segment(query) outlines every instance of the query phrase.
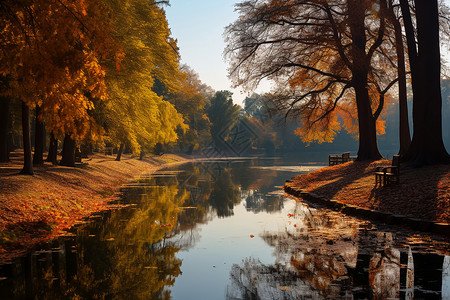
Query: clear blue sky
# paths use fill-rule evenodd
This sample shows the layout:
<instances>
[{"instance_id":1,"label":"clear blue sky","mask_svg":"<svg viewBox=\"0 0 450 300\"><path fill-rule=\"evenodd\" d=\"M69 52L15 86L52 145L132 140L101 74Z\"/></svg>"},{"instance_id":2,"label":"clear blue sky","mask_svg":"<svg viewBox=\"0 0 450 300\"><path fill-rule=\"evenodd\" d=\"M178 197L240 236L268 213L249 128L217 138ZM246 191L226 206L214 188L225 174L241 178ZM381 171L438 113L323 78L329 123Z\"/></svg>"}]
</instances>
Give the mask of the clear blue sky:
<instances>
[{"instance_id":1,"label":"clear blue sky","mask_svg":"<svg viewBox=\"0 0 450 300\"><path fill-rule=\"evenodd\" d=\"M178 45L180 49L182 61L194 69L199 74L202 81L217 90L230 90L234 93L233 96L234 102L240 104L246 95L237 90L231 89L231 82L227 77L227 65L223 58L223 52L225 45L223 38L224 28L238 18L234 10L234 6L235 0L170 0L171 7L166 7L167 18L173 35L178 41Z\"/></svg>"},{"instance_id":2,"label":"clear blue sky","mask_svg":"<svg viewBox=\"0 0 450 300\"><path fill-rule=\"evenodd\" d=\"M234 11L234 4L237 0L170 0L171 6L166 8L168 22L172 32L173 37L177 39L181 54L182 62L187 64L195 70L199 74L202 81L216 90L229 90L233 92L233 98L235 103L241 104L246 95L239 90L231 89L231 82L228 78L227 65L223 58L223 52L225 45L223 38L224 28L239 17ZM267 85L256 91L260 92L268 91L269 87ZM442 49L443 54L450 60L447 49ZM450 0L445 0L446 4L449 5Z\"/></svg>"}]
</instances>

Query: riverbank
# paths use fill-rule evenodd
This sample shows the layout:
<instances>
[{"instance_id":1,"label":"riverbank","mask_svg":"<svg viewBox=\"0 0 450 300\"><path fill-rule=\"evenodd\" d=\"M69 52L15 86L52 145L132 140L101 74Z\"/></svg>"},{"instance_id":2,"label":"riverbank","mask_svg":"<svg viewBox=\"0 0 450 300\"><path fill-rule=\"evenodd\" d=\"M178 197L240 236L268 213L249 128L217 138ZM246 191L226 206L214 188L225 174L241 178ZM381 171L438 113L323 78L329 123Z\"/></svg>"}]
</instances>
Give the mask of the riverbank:
<instances>
[{"instance_id":1,"label":"riverbank","mask_svg":"<svg viewBox=\"0 0 450 300\"><path fill-rule=\"evenodd\" d=\"M170 164L183 163L193 158L170 154L166 154L162 156L151 156L143 160L139 160L128 155L124 155L121 161L115 161L113 156L98 154L83 160L83 164L73 168L58 166L47 163L41 166L35 166L35 176L19 175L22 166L20 154L13 152L11 163L0 163L0 263L16 256L39 243L56 237L72 226L81 219L93 213L110 208L109 202L113 200L120 186L132 180L143 172L153 172Z\"/></svg>"},{"instance_id":2,"label":"riverbank","mask_svg":"<svg viewBox=\"0 0 450 300\"><path fill-rule=\"evenodd\" d=\"M374 211L386 212L397 215L404 215L410 218L418 218L426 221L450 223L450 165L442 165L419 168L401 168L400 175L400 183L379 187L375 187L374 169L378 166L391 164L389 160L380 160L371 163L365 162L352 162L324 168L310 173L296 176L286 183L286 188L297 194L312 195L317 198L335 201L344 205L350 205Z\"/></svg>"}]
</instances>

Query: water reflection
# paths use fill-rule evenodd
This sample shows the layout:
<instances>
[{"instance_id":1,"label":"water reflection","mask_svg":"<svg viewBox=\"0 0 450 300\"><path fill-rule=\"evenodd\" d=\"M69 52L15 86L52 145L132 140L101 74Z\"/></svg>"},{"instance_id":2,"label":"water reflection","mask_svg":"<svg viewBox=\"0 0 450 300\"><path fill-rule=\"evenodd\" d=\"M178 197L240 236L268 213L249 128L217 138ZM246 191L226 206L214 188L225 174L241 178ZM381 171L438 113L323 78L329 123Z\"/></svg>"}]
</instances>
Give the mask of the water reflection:
<instances>
[{"instance_id":1,"label":"water reflection","mask_svg":"<svg viewBox=\"0 0 450 300\"><path fill-rule=\"evenodd\" d=\"M450 299L450 256L445 256L443 265L442 286L442 298L445 299Z\"/></svg>"},{"instance_id":2,"label":"water reflection","mask_svg":"<svg viewBox=\"0 0 450 300\"><path fill-rule=\"evenodd\" d=\"M77 299L170 299L170 291L167 287L173 285L180 272L181 260L176 258L176 254L185 244L186 240L180 239L167 241L176 225L179 208L187 198L187 194L169 181L162 180L169 184L165 186L157 186L162 178L153 178L147 187L142 186L126 194L127 199L139 199L139 205L102 214L100 222L93 222L80 226L76 231L76 238L72 238L45 251L35 252L12 265L2 267L2 272L9 271L9 278L2 281L2 295L8 295L8 298L23 298L56 299L64 298ZM7 290L9 280L18 286L11 290Z\"/></svg>"},{"instance_id":3,"label":"water reflection","mask_svg":"<svg viewBox=\"0 0 450 300\"><path fill-rule=\"evenodd\" d=\"M320 298L319 292L312 287L309 283L305 281L294 272L286 269L286 266L280 265L274 265L266 266L259 261L251 258L245 259L241 264L233 264L230 274L230 283L227 288L226 299L287 299L316 299Z\"/></svg>"},{"instance_id":4,"label":"water reflection","mask_svg":"<svg viewBox=\"0 0 450 300\"><path fill-rule=\"evenodd\" d=\"M8 265L0 266L0 294L3 299L188 299L359 299L414 298L431 299L450 296L450 256L439 255L433 248L443 251L449 247L447 243L438 243L405 233L400 234L378 229L370 223L343 216L338 213L311 207L273 192L294 173L282 170L290 169L297 170L295 165L276 169L277 162L252 160L232 163L221 161L188 165L143 177L123 189L123 196L118 203L128 207L101 214L74 229L73 236L59 239Z\"/></svg>"}]
</instances>

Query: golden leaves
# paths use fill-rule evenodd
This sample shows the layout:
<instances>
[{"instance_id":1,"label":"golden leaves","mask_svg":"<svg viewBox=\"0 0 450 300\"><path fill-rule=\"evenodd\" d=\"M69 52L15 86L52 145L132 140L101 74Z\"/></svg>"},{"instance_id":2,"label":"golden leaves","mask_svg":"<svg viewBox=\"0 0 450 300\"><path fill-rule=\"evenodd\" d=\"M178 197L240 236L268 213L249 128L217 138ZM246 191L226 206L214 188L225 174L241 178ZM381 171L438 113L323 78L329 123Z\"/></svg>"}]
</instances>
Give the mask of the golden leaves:
<instances>
[{"instance_id":1,"label":"golden leaves","mask_svg":"<svg viewBox=\"0 0 450 300\"><path fill-rule=\"evenodd\" d=\"M106 87L104 81L105 74L97 59L105 54L101 49L107 49L111 43L107 35L108 27L104 26L99 12L102 8L100 2L92 0L72 1L73 2L43 0L27 2L6 1L14 16L3 14L3 19L9 34L0 38L3 44L9 45L8 50L1 53L0 58L2 62L1 73L12 77L11 92L22 99L31 107L39 104L43 109L43 118L48 128L58 133L72 132L77 138L81 138L90 132L100 133L99 128L89 114L94 108L92 98L106 99Z\"/></svg>"}]
</instances>

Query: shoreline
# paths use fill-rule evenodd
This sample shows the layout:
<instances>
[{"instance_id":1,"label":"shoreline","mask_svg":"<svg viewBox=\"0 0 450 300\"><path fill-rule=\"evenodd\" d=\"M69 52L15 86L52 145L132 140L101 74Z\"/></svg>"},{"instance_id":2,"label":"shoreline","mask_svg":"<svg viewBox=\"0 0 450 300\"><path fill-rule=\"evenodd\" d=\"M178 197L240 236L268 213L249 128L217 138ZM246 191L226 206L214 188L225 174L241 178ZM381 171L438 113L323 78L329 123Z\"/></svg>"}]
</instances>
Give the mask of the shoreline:
<instances>
[{"instance_id":1,"label":"shoreline","mask_svg":"<svg viewBox=\"0 0 450 300\"><path fill-rule=\"evenodd\" d=\"M423 232L436 234L450 238L450 165L431 166L418 169L410 168L400 169L400 183L386 186L375 186L374 170L377 166L390 164L389 160L381 160L370 163L366 162L351 162L324 168L305 174L295 176L285 182L284 189L287 194L352 216Z\"/></svg>"},{"instance_id":2,"label":"shoreline","mask_svg":"<svg viewBox=\"0 0 450 300\"><path fill-rule=\"evenodd\" d=\"M143 174L150 174L169 165L180 164L203 159L192 156L168 154L161 156L150 156L141 160L125 154L120 162L114 161L115 157L96 153L75 168L54 166L49 163L35 167L35 176L18 175L21 168L20 156L15 155L12 162L0 164L0 264L7 262L40 244L66 234L67 230L83 219L97 212L117 208L111 202L116 200L121 186L132 181ZM285 192L295 197L333 209L349 215L424 232L429 232L450 237L450 166L437 166L420 169L407 169L401 171L401 184L375 188L373 171L376 166L390 164L386 159L371 163L363 162L352 162L324 168L294 177L284 185ZM414 190L429 200L407 198L415 196ZM424 209L426 204L434 203L433 209Z\"/></svg>"},{"instance_id":3,"label":"shoreline","mask_svg":"<svg viewBox=\"0 0 450 300\"><path fill-rule=\"evenodd\" d=\"M97 153L87 159L83 159L83 163L73 168L61 166L54 166L50 163L35 167L35 175L31 176L18 174L22 166L19 155L12 155L12 162L0 164L0 264L5 263L38 245L68 233L66 231L82 219L100 211L111 209L115 207L111 202L116 199L121 186L132 181L143 174L150 174L164 167L196 160L193 156L166 154L162 156L150 156L140 160L129 155L123 155L121 161L115 161L115 156L103 155Z\"/></svg>"}]
</instances>

